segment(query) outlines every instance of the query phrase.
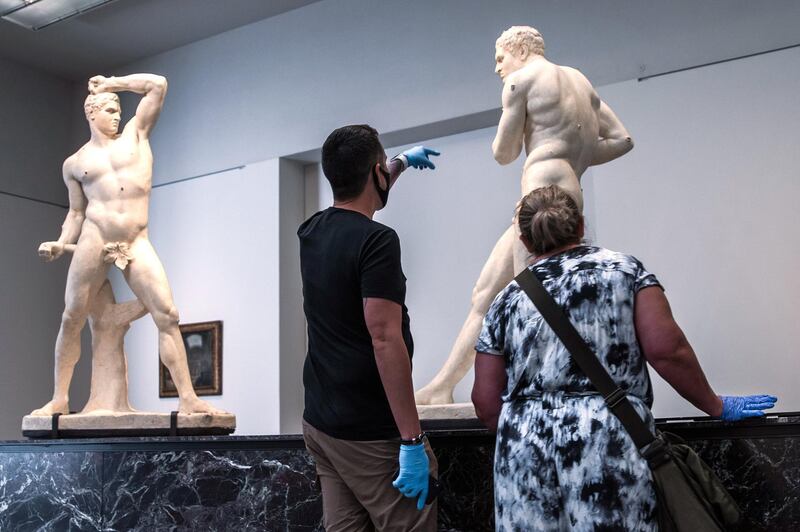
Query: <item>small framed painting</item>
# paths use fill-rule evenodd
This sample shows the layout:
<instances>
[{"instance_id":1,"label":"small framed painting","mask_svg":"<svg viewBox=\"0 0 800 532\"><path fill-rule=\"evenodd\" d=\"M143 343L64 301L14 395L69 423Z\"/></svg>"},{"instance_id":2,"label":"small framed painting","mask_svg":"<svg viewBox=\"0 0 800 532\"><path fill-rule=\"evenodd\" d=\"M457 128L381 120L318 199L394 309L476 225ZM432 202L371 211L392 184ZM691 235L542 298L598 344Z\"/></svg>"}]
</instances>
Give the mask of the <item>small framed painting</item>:
<instances>
[{"instance_id":1,"label":"small framed painting","mask_svg":"<svg viewBox=\"0 0 800 532\"><path fill-rule=\"evenodd\" d=\"M179 325L186 353L190 376L195 392L199 395L222 395L222 321L211 321ZM177 389L170 373L164 364L159 360L159 397L178 397Z\"/></svg>"}]
</instances>

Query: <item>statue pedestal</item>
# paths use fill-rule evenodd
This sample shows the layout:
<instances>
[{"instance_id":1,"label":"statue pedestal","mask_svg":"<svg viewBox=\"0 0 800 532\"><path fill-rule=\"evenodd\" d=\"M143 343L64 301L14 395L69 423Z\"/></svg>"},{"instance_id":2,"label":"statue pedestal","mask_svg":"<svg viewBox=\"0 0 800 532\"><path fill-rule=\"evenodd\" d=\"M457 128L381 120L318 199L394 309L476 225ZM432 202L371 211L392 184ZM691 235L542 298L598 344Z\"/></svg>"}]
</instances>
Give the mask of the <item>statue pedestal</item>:
<instances>
[{"instance_id":1,"label":"statue pedestal","mask_svg":"<svg viewBox=\"0 0 800 532\"><path fill-rule=\"evenodd\" d=\"M476 416L474 405L471 403L455 403L451 404L431 405L417 405L418 413L423 430L448 430L471 429L482 429L483 426Z\"/></svg>"},{"instance_id":2,"label":"statue pedestal","mask_svg":"<svg viewBox=\"0 0 800 532\"><path fill-rule=\"evenodd\" d=\"M452 403L454 404L430 405L417 405L417 408L420 420L449 420L474 419L477 417L473 403Z\"/></svg>"},{"instance_id":3,"label":"statue pedestal","mask_svg":"<svg viewBox=\"0 0 800 532\"><path fill-rule=\"evenodd\" d=\"M50 416L39 416L27 415L22 420L22 432L25 437L36 438L79 438L83 437L152 436L228 435L234 432L236 427L236 419L234 414L211 414L207 413L189 414L177 414L173 428L172 413L96 411L89 413L62 415L55 419Z\"/></svg>"}]
</instances>

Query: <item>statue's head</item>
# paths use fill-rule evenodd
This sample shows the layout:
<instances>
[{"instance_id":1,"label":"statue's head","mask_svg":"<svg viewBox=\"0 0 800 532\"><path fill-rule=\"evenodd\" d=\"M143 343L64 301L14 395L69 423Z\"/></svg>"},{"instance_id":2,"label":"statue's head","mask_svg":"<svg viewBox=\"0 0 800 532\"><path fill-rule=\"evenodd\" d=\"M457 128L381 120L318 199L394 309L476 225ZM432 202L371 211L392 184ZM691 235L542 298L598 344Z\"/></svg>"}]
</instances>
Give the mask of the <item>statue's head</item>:
<instances>
[{"instance_id":1,"label":"statue's head","mask_svg":"<svg viewBox=\"0 0 800 532\"><path fill-rule=\"evenodd\" d=\"M109 137L113 137L117 135L120 122L120 116L121 110L119 97L116 93L105 92L101 93L88 95L85 101L84 106L86 117L89 122L91 128Z\"/></svg>"},{"instance_id":2,"label":"statue's head","mask_svg":"<svg viewBox=\"0 0 800 532\"><path fill-rule=\"evenodd\" d=\"M503 32L496 42L496 66L495 71L502 79L526 65L532 59L538 56L544 56L544 41L538 30L529 26L512 26Z\"/></svg>"}]
</instances>

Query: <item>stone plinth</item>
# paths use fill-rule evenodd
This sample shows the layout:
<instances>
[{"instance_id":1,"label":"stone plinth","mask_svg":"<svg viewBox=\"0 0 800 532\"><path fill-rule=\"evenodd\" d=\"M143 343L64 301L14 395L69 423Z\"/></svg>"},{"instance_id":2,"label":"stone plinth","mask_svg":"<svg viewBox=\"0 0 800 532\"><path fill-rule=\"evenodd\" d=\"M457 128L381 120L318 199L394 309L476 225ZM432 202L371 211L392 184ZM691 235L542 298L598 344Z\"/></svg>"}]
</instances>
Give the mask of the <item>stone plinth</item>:
<instances>
[{"instance_id":1,"label":"stone plinth","mask_svg":"<svg viewBox=\"0 0 800 532\"><path fill-rule=\"evenodd\" d=\"M61 415L56 422L59 437L135 436L148 436L169 435L173 433L171 413L137 412L114 412L101 410L86 414ZM234 414L219 414L198 413L194 414L178 414L175 429L175 435L224 435L234 433L236 425L236 419ZM27 437L51 437L53 433L53 418L49 416L38 416L28 415L23 418L22 429L23 435Z\"/></svg>"}]
</instances>

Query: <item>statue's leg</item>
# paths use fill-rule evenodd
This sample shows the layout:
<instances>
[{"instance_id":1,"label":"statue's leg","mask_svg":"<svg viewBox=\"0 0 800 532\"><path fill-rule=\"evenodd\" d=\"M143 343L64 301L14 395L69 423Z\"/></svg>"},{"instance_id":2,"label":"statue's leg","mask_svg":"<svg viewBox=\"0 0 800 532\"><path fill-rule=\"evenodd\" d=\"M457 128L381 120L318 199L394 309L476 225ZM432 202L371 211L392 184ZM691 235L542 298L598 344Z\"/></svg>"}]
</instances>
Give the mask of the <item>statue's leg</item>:
<instances>
[{"instance_id":1,"label":"statue's leg","mask_svg":"<svg viewBox=\"0 0 800 532\"><path fill-rule=\"evenodd\" d=\"M164 269L150 242L145 238L139 238L131 246L132 260L124 272L126 280L134 293L151 314L159 332L159 345L161 360L167 368L176 386L179 397L179 410L183 413L205 412L216 413L224 412L199 399L194 391L189 372L186 353L178 325L179 318Z\"/></svg>"},{"instance_id":2,"label":"statue's leg","mask_svg":"<svg viewBox=\"0 0 800 532\"><path fill-rule=\"evenodd\" d=\"M484 317L495 296L513 279L514 267L513 250L518 238L514 226L507 229L496 244L482 270L473 291L470 311L452 347L446 362L431 382L415 393L416 404L448 404L453 402L453 389L473 365L475 355L474 346L480 331Z\"/></svg>"},{"instance_id":3,"label":"statue's leg","mask_svg":"<svg viewBox=\"0 0 800 532\"><path fill-rule=\"evenodd\" d=\"M82 237L74 252L68 273L65 294L65 306L55 348L54 391L52 400L41 408L33 411L31 415L51 415L55 413L69 414L68 393L75 366L81 354L81 331L87 320L91 302L99 290L106 277L107 268L102 259L102 241L93 235L88 234Z\"/></svg>"}]
</instances>

